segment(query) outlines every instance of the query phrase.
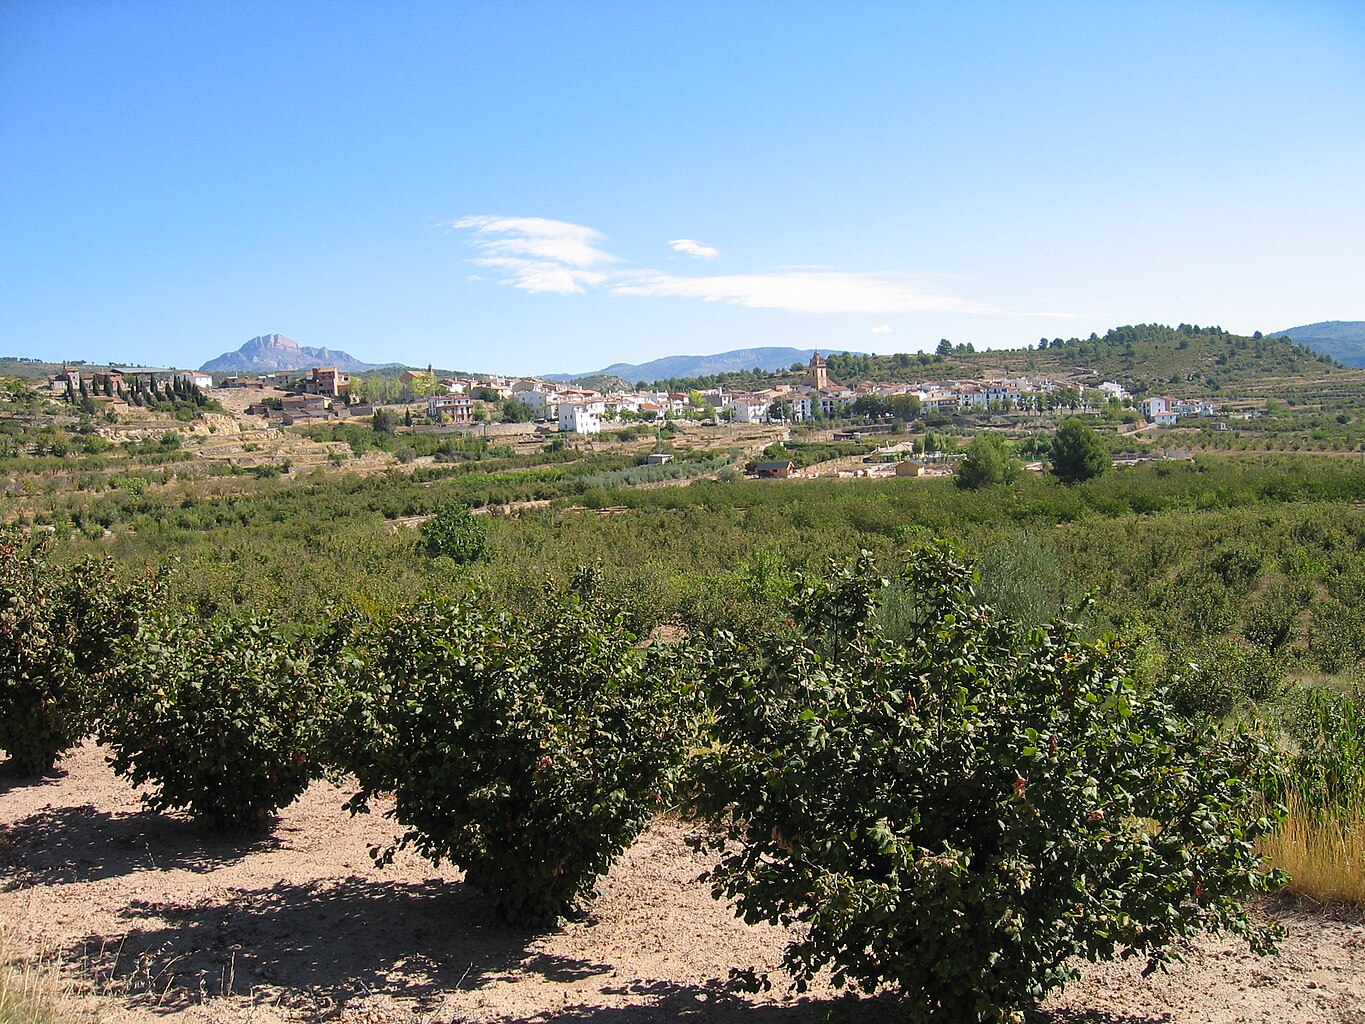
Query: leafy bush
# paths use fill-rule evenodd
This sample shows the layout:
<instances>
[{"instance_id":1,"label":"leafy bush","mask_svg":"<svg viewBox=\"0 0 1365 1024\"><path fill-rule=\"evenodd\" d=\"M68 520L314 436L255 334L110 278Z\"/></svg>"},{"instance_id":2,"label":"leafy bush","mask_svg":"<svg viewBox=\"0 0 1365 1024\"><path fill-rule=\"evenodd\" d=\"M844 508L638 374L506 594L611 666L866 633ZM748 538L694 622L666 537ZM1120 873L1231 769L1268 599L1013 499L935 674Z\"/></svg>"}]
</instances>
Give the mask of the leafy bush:
<instances>
[{"instance_id":1,"label":"leafy bush","mask_svg":"<svg viewBox=\"0 0 1365 1024\"><path fill-rule=\"evenodd\" d=\"M1330 598L1314 607L1310 646L1311 653L1321 671L1332 674L1349 670L1365 657L1365 609Z\"/></svg>"},{"instance_id":2,"label":"leafy bush","mask_svg":"<svg viewBox=\"0 0 1365 1024\"><path fill-rule=\"evenodd\" d=\"M997 611L1029 628L1045 625L1079 600L1079 596L1056 548L1038 533L1022 531L992 531L990 541L980 551L975 560L980 573L977 589L983 600Z\"/></svg>"},{"instance_id":3,"label":"leafy bush","mask_svg":"<svg viewBox=\"0 0 1365 1024\"><path fill-rule=\"evenodd\" d=\"M1281 581L1267 590L1246 614L1243 632L1247 640L1273 654L1277 653L1294 644L1299 631L1299 617L1312 596L1312 587L1302 582L1292 581Z\"/></svg>"},{"instance_id":4,"label":"leafy bush","mask_svg":"<svg viewBox=\"0 0 1365 1024\"><path fill-rule=\"evenodd\" d=\"M109 749L112 768L136 786L153 786L143 801L154 810L185 809L219 831L263 826L274 812L292 802L319 773L316 748L328 678L310 655L310 645L288 641L273 623L261 618L205 622L161 616L148 622L124 646L111 682L109 704L99 725L99 738Z\"/></svg>"},{"instance_id":5,"label":"leafy bush","mask_svg":"<svg viewBox=\"0 0 1365 1024\"><path fill-rule=\"evenodd\" d=\"M799 988L828 966L836 984L898 987L910 1021L1001 1020L1075 975L1068 959L1144 955L1154 964L1173 957L1175 941L1204 930L1226 929L1246 938L1258 952L1272 948L1276 930L1254 923L1241 899L1281 880L1263 871L1254 843L1274 826L1261 805L1255 775L1268 749L1247 736L1224 737L1178 719L1127 675L1118 643L1082 644L1065 622L1032 632L1026 640L975 600L966 568L949 549L924 551L908 571L918 626L907 643L888 642L868 624L881 585L865 561L803 587L793 605L798 635L768 640L759 652L734 637L721 636L709 678L715 707L714 744L697 758L698 807L720 825L721 861L711 875L716 896L733 898L743 919L803 925L784 960Z\"/></svg>"},{"instance_id":6,"label":"leafy bush","mask_svg":"<svg viewBox=\"0 0 1365 1024\"><path fill-rule=\"evenodd\" d=\"M422 524L421 533L428 555L434 558L444 556L459 564L470 564L481 560L488 555L487 529L485 522L467 507L456 502L441 506L433 518Z\"/></svg>"},{"instance_id":7,"label":"leafy bush","mask_svg":"<svg viewBox=\"0 0 1365 1024\"><path fill-rule=\"evenodd\" d=\"M372 851L381 864L406 845L436 863L446 858L464 869L466 882L490 894L500 915L512 922L542 922L566 911L576 900L592 895L596 879L645 826L666 791L687 743L691 700L678 675L679 653L656 644L642 645L595 596L568 595L548 601L542 614L526 618L488 610L485 602L434 602L407 609L363 640L349 657L354 684L343 714L338 762L357 776L361 789L348 807L364 812L375 795L392 791L395 803L388 814L407 829L393 847Z\"/></svg>"},{"instance_id":8,"label":"leafy bush","mask_svg":"<svg viewBox=\"0 0 1365 1024\"><path fill-rule=\"evenodd\" d=\"M1259 703L1273 697L1283 684L1285 669L1281 661L1261 648L1236 640L1217 639L1206 642L1188 651L1188 661L1168 682L1168 693L1174 707L1183 714L1221 719L1250 702Z\"/></svg>"},{"instance_id":9,"label":"leafy bush","mask_svg":"<svg viewBox=\"0 0 1365 1024\"><path fill-rule=\"evenodd\" d=\"M9 754L11 766L20 774L33 774L52 769L59 754L79 741L89 730L94 703L92 693L93 682L110 664L116 638L135 629L138 615L157 590L153 583L125 586L115 582L108 562L87 561L73 566L49 564L50 542L45 540L30 547L18 533L0 533L0 746Z\"/></svg>"}]
</instances>

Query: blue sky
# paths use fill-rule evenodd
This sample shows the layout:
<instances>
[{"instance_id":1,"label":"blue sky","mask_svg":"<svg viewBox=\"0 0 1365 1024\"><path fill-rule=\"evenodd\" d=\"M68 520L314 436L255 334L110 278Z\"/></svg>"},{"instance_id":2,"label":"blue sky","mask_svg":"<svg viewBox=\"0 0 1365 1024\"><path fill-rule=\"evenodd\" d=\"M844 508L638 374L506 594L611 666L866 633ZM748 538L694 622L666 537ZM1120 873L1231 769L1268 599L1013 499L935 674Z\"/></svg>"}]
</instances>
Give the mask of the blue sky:
<instances>
[{"instance_id":1,"label":"blue sky","mask_svg":"<svg viewBox=\"0 0 1365 1024\"><path fill-rule=\"evenodd\" d=\"M932 349L942 336L991 348L1145 321L1215 323L1250 334L1326 319L1365 319L1365 5L1357 3L593 3L134 3L13 0L0 6L0 354L195 366L259 334L275 332L372 360L510 372L586 371L614 362L769 345L886 352Z\"/></svg>"}]
</instances>

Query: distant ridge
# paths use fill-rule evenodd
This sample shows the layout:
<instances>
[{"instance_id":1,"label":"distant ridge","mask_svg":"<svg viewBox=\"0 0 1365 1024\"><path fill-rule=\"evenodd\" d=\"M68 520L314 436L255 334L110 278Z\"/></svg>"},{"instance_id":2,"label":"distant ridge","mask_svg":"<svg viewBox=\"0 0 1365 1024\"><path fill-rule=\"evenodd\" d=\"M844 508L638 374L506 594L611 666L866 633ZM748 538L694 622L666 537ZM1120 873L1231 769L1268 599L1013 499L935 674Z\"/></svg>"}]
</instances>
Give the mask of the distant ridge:
<instances>
[{"instance_id":1,"label":"distant ridge","mask_svg":"<svg viewBox=\"0 0 1365 1024\"><path fill-rule=\"evenodd\" d=\"M1344 365L1365 368L1365 321L1327 321L1274 332L1271 336L1291 338L1295 342L1305 345L1317 352L1331 356Z\"/></svg>"},{"instance_id":2,"label":"distant ridge","mask_svg":"<svg viewBox=\"0 0 1365 1024\"><path fill-rule=\"evenodd\" d=\"M807 363L816 350L826 354L837 349L799 349L784 347L762 347L736 350L710 355L664 357L641 364L617 363L599 370L580 374L562 374L550 375L545 379L570 380L595 376L615 376L631 382L664 380L672 378L698 377L730 372L758 369L768 372L785 369L795 362Z\"/></svg>"},{"instance_id":3,"label":"distant ridge","mask_svg":"<svg viewBox=\"0 0 1365 1024\"><path fill-rule=\"evenodd\" d=\"M280 334L268 334L251 339L234 352L229 352L207 362L200 368L201 372L270 372L308 369L319 366L333 366L346 371L366 371L399 364L375 364L363 362L340 350L301 346L292 339Z\"/></svg>"}]
</instances>

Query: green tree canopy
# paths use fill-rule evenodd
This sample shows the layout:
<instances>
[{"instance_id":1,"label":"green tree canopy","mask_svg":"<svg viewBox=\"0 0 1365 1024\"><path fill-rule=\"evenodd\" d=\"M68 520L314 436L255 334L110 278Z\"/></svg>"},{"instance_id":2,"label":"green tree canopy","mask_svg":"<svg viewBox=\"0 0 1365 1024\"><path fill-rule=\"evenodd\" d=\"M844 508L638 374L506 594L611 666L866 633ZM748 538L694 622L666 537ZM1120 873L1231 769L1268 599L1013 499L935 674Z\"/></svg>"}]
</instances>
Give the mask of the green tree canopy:
<instances>
[{"instance_id":1,"label":"green tree canopy","mask_svg":"<svg viewBox=\"0 0 1365 1024\"><path fill-rule=\"evenodd\" d=\"M1054 437L1051 452L1051 471L1058 479L1067 484L1081 482L1104 474L1112 468L1111 458L1102 438L1091 428L1079 419L1072 417L1062 422Z\"/></svg>"},{"instance_id":2,"label":"green tree canopy","mask_svg":"<svg viewBox=\"0 0 1365 1024\"><path fill-rule=\"evenodd\" d=\"M892 395L887 403L890 413L897 418L908 421L915 419L921 414L921 399L916 395L910 394Z\"/></svg>"},{"instance_id":3,"label":"green tree canopy","mask_svg":"<svg viewBox=\"0 0 1365 1024\"><path fill-rule=\"evenodd\" d=\"M960 488L977 489L997 484L1014 482L1019 477L1022 467L1000 434L992 430L977 435L969 446L958 467L956 482Z\"/></svg>"},{"instance_id":4,"label":"green tree canopy","mask_svg":"<svg viewBox=\"0 0 1365 1024\"><path fill-rule=\"evenodd\" d=\"M509 398L503 402L500 410L502 422L521 423L529 422L535 418L535 412L526 402L515 398Z\"/></svg>"}]
</instances>

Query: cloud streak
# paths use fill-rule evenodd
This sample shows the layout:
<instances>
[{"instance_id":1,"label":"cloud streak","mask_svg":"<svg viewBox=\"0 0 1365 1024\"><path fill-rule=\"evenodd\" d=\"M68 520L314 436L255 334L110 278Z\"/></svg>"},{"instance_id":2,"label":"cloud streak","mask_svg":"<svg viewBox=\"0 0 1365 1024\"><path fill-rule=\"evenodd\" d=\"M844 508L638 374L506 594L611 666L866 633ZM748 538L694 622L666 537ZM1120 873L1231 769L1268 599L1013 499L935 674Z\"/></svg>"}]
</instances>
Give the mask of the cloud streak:
<instances>
[{"instance_id":1,"label":"cloud streak","mask_svg":"<svg viewBox=\"0 0 1365 1024\"><path fill-rule=\"evenodd\" d=\"M800 314L860 314L951 313L999 315L1005 312L971 300L942 294L922 279L900 272L851 272L823 266L784 266L758 273L686 275L626 266L620 258L603 248L604 236L591 227L545 218L479 215L448 222L448 227L468 234L477 255L468 262L493 272L500 283L528 292L572 295L597 290L611 296L684 298L756 309L774 309ZM669 242L674 251L705 260L716 257L718 250L694 239L680 238ZM873 334L891 333L889 323L873 327Z\"/></svg>"},{"instance_id":2,"label":"cloud streak","mask_svg":"<svg viewBox=\"0 0 1365 1024\"><path fill-rule=\"evenodd\" d=\"M719 254L716 248L694 240L685 238L672 240L669 243L674 250L704 259L710 259L715 257Z\"/></svg>"},{"instance_id":3,"label":"cloud streak","mask_svg":"<svg viewBox=\"0 0 1365 1024\"><path fill-rule=\"evenodd\" d=\"M470 262L502 273L501 282L529 292L548 292L566 295L585 293L586 287L603 283L607 275L591 268L618 262L618 258L599 247L603 236L592 228L552 219L480 215L463 218L450 223L451 228L473 232L473 245L483 254Z\"/></svg>"},{"instance_id":4,"label":"cloud streak","mask_svg":"<svg viewBox=\"0 0 1365 1024\"><path fill-rule=\"evenodd\" d=\"M802 314L951 312L986 313L995 311L969 300L939 295L916 286L905 274L826 271L782 271L769 273L704 276L655 275L631 282L609 285L615 295L694 298L760 309L779 309Z\"/></svg>"}]
</instances>

